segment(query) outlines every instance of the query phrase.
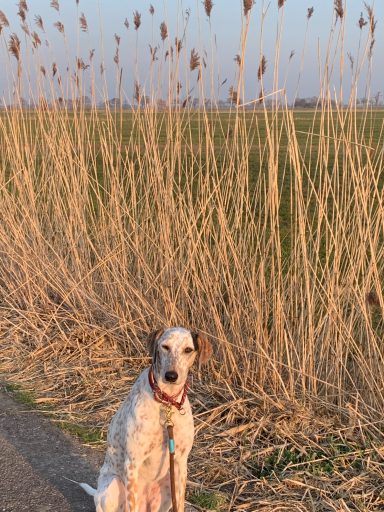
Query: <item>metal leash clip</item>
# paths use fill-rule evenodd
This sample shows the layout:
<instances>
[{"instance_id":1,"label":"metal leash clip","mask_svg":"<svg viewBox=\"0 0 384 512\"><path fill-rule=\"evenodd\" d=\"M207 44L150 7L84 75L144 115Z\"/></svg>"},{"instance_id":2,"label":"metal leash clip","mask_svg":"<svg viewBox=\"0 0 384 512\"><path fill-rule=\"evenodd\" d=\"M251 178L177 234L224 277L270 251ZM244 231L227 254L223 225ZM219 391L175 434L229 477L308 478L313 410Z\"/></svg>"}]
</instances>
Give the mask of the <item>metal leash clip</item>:
<instances>
[{"instance_id":1,"label":"metal leash clip","mask_svg":"<svg viewBox=\"0 0 384 512\"><path fill-rule=\"evenodd\" d=\"M172 406L173 405L169 404L168 405L164 407L165 413L165 426L174 426L174 424L172 420L173 411L172 410Z\"/></svg>"}]
</instances>

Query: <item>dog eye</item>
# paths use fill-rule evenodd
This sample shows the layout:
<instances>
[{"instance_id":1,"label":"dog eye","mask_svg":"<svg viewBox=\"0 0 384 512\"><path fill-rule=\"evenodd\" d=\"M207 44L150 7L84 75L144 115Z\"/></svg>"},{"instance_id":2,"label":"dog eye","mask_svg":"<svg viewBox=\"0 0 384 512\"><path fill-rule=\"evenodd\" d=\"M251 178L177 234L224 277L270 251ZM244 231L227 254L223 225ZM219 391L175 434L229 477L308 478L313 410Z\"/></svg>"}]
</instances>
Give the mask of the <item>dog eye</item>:
<instances>
[{"instance_id":1,"label":"dog eye","mask_svg":"<svg viewBox=\"0 0 384 512\"><path fill-rule=\"evenodd\" d=\"M187 347L184 352L187 353L189 353L193 352L193 349L189 347Z\"/></svg>"},{"instance_id":2,"label":"dog eye","mask_svg":"<svg viewBox=\"0 0 384 512\"><path fill-rule=\"evenodd\" d=\"M169 351L169 346L165 345L163 345L162 348L167 351Z\"/></svg>"}]
</instances>

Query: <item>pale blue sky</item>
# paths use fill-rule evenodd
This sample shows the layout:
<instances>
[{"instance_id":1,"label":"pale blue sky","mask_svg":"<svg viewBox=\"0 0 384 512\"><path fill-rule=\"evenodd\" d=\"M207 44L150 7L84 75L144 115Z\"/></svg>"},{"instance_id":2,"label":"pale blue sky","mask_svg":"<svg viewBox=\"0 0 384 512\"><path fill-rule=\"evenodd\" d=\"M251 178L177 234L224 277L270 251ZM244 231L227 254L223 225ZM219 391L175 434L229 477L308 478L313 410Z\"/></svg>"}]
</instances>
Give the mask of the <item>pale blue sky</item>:
<instances>
[{"instance_id":1,"label":"pale blue sky","mask_svg":"<svg viewBox=\"0 0 384 512\"><path fill-rule=\"evenodd\" d=\"M43 41L48 39L49 47L42 46L39 51L41 63L49 71L54 60L64 76L68 60L73 68L76 54L88 62L89 49L95 48L95 69L96 83L100 85L99 63L104 55L109 96L114 96L116 89L116 67L113 61L116 45L114 34L121 36L120 53L120 63L123 68L123 88L131 98L135 72L136 39L138 44L138 75L140 83L145 85L145 90L149 95L149 44L161 43L158 27L163 20L167 21L171 42L182 35L182 15L190 8L190 19L185 42L186 52L185 59L189 60L190 49L195 46L201 54L207 51L205 59L209 64L213 55L214 65L214 83L217 96L217 84L227 79L219 94L223 98L227 98L229 86L236 83L237 66L233 59L240 50L240 36L242 22L242 0L215 0L209 25L201 0L151 0L155 10L153 18L149 12L150 2L139 0L79 0L78 7L75 0L60 0L60 13L50 7L50 0L27 0L29 8L26 19ZM257 75L260 53L261 27L261 16L263 7L267 10L263 29L262 48L268 62L264 89L267 94L273 90L273 66L278 20L284 17L281 45L279 87L283 87L287 76L287 91L290 98L294 95L298 77L306 27L307 8L313 6L314 14L309 24L302 78L300 82L299 96L318 95L320 77L319 73L318 52L324 58L332 29L334 29L334 42L337 38L340 24L334 25L333 0L286 0L284 9L277 11L277 0L257 0L252 11L246 56L245 95L248 100L258 97L259 89ZM362 10L366 16L363 0L346 0L345 46L345 88L344 95L348 95L350 78L348 51L357 59L360 31L356 24ZM377 22L376 39L373 62L372 94L384 90L384 75L381 68L384 55L384 1L371 1ZM9 60L3 46L12 31L19 33L23 49L26 41L17 14L16 0L0 0L0 8L9 19L11 26L3 30L4 41L0 53L0 58L7 69L8 81L3 74L0 78L0 95L7 95L8 83L13 80L9 77ZM195 86L193 95L196 91L196 70L194 74L181 72L181 80L185 89ZM85 14L89 28L88 33L79 32L78 16L81 12ZM52 24L59 20L64 24L67 40L67 51L64 46L62 36ZM138 33L133 28L133 12L136 8L142 15L142 23ZM33 20L35 15L42 15L45 28L45 34L38 30ZM337 57L333 83L337 91L339 87L339 58ZM364 95L366 71L364 67L359 93L360 97ZM25 56L24 69L36 69ZM368 34L368 25L362 31L364 44ZM289 54L295 49L295 55L288 67ZM128 30L124 27L124 21L127 16L130 26Z\"/></svg>"}]
</instances>

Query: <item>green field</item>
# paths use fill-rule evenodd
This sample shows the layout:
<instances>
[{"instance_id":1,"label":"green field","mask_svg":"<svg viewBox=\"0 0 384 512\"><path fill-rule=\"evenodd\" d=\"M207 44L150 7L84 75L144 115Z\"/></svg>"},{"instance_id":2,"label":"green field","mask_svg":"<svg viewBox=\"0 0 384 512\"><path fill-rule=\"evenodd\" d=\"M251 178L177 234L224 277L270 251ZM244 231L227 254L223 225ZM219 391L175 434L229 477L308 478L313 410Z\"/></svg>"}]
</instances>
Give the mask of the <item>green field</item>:
<instances>
[{"instance_id":1,"label":"green field","mask_svg":"<svg viewBox=\"0 0 384 512\"><path fill-rule=\"evenodd\" d=\"M271 511L283 505L310 510L314 499L322 511L336 504L364 511L380 510L384 500L376 479L382 477L382 439L384 335L382 292L384 280L383 135L384 110L329 110L322 104L317 111L264 110L223 112L79 111L7 111L0 114L0 193L2 220L0 227L0 330L3 341L0 371L19 398L48 412L60 425L89 442L104 442L106 425L140 370L150 362L145 350L145 334L159 326L181 324L202 330L214 344L216 357L205 372L194 375L194 407L198 433L190 467L189 500L202 508L254 510L266 502ZM342 482L352 480L353 493L344 494ZM210 454L210 466L205 465L207 449Z\"/></svg>"}]
</instances>

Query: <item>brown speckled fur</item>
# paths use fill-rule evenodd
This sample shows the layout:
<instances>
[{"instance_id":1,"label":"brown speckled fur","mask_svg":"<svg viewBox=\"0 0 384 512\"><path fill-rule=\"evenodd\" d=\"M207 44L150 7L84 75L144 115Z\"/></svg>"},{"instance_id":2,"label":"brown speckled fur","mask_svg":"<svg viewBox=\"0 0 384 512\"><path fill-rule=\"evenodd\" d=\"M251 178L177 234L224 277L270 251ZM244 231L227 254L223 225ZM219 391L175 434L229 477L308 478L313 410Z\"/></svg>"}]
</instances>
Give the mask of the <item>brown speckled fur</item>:
<instances>
[{"instance_id":1,"label":"brown speckled fur","mask_svg":"<svg viewBox=\"0 0 384 512\"><path fill-rule=\"evenodd\" d=\"M94 494L96 512L168 512L172 509L169 473L168 437L164 423L164 409L154 398L149 384L147 367L140 375L134 384L128 396L114 416L109 427L105 460L100 472L97 489ZM152 355L155 377L161 389L170 395L176 395L180 399L189 370L198 354L199 365L205 362L210 357L212 350L208 341L200 335L195 334L181 327L155 331L148 337L148 345ZM193 443L194 432L193 419L190 404L187 396L184 406L185 415L173 408L174 435L176 448L175 461L176 485L178 512L184 512L185 491L187 471L187 459ZM165 380L166 371L177 371L178 377L175 383L170 383ZM186 348L194 350L189 353L185 352Z\"/></svg>"}]
</instances>

